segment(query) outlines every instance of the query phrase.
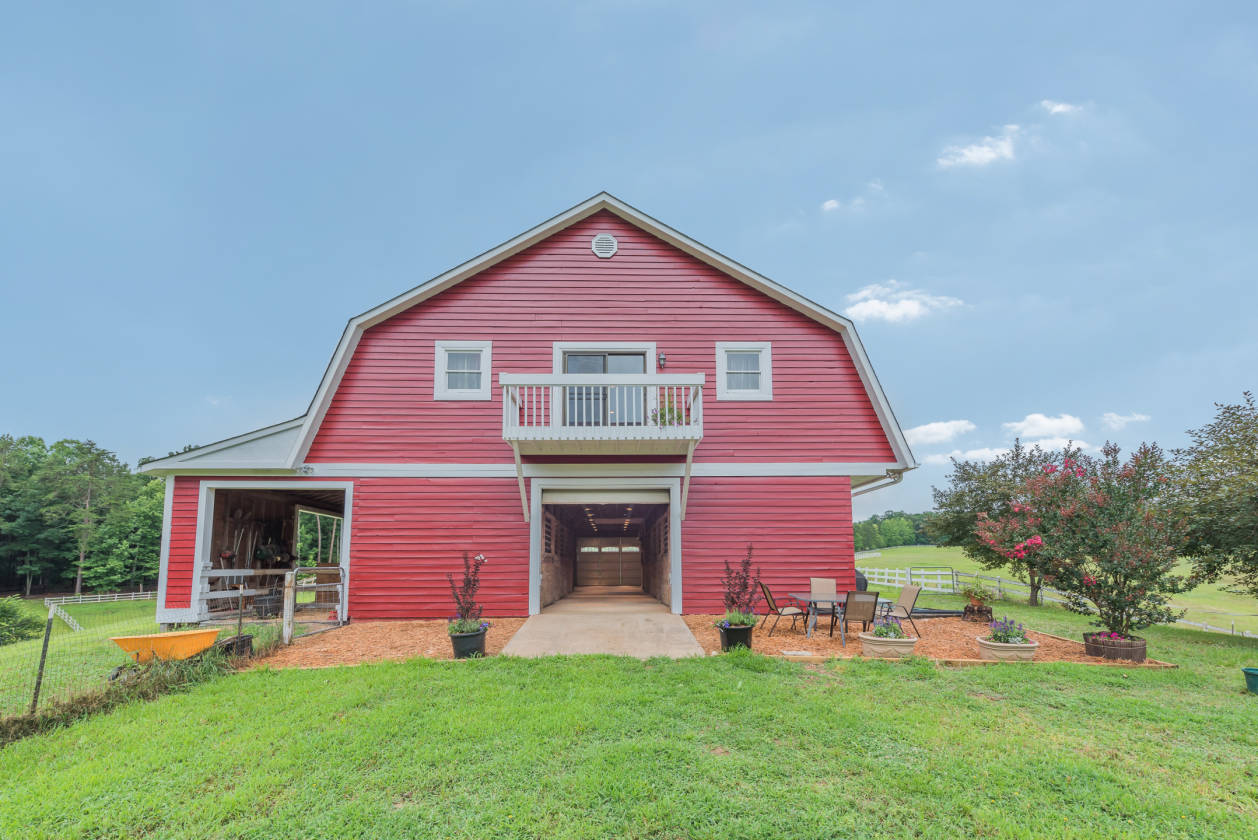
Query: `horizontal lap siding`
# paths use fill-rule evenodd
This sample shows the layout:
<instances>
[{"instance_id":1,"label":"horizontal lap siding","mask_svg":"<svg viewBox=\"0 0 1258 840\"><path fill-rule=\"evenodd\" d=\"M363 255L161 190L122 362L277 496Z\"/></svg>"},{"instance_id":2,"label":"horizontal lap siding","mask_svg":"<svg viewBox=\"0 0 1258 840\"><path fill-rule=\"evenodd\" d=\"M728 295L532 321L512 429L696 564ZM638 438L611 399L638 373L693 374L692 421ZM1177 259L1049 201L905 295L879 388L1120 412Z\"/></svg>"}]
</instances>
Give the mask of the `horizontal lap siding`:
<instances>
[{"instance_id":1,"label":"horizontal lap siding","mask_svg":"<svg viewBox=\"0 0 1258 840\"><path fill-rule=\"evenodd\" d=\"M517 483L512 479L475 479L355 478L350 547L349 616L356 619L387 618L449 617L454 609L446 573L461 575L463 551L485 554L488 562L482 570L480 600L487 616L527 615L529 529L523 518ZM175 479L165 607L190 607L197 524L197 507L201 482L225 479L181 476ZM276 480L328 480L313 476L304 478L290 477ZM256 483L263 488L268 479L258 478Z\"/></svg>"},{"instance_id":2,"label":"horizontal lap siding","mask_svg":"<svg viewBox=\"0 0 1258 840\"><path fill-rule=\"evenodd\" d=\"M349 614L355 619L450 617L455 610L446 573L461 577L463 551L486 556L478 599L488 616L520 616L528 613L529 528L523 519L518 487L513 479L356 479L352 528Z\"/></svg>"},{"instance_id":3,"label":"horizontal lap siding","mask_svg":"<svg viewBox=\"0 0 1258 840\"><path fill-rule=\"evenodd\" d=\"M492 462L509 460L509 450L501 439L501 396L498 373L551 373L553 341L653 341L667 356L666 374L705 372L705 438L696 453L696 460L803 461L891 461L895 459L840 335L604 211L365 332L348 367L308 455L308 462ZM433 401L435 340L493 340L492 401ZM715 345L717 341L772 341L774 399L765 403L715 400ZM596 258L588 247L593 234L606 231L619 238L619 253L609 261Z\"/></svg>"},{"instance_id":4,"label":"horizontal lap siding","mask_svg":"<svg viewBox=\"0 0 1258 840\"><path fill-rule=\"evenodd\" d=\"M773 478L694 478L682 530L683 586L683 611L689 613L716 613L724 611L722 581L725 559L733 566L744 557L748 542L754 545L753 568L759 567L762 579L782 602L788 592L807 591L810 577L835 577L840 592L854 588L854 547L852 533L850 482L846 477ZM756 609L762 613L765 604L760 599Z\"/></svg>"},{"instance_id":5,"label":"horizontal lap siding","mask_svg":"<svg viewBox=\"0 0 1258 840\"><path fill-rule=\"evenodd\" d=\"M181 476L173 479L175 483L172 501L169 548L164 607L169 608L188 608L191 604L191 591L195 558L195 546L200 478Z\"/></svg>"}]
</instances>

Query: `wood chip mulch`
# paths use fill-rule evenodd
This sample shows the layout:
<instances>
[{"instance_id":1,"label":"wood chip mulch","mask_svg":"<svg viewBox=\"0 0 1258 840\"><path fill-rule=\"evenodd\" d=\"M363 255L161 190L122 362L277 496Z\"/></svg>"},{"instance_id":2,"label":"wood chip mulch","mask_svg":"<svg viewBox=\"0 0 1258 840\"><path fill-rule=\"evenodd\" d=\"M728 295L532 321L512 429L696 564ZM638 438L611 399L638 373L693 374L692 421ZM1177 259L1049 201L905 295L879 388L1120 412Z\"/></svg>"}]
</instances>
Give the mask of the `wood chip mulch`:
<instances>
[{"instance_id":1,"label":"wood chip mulch","mask_svg":"<svg viewBox=\"0 0 1258 840\"><path fill-rule=\"evenodd\" d=\"M837 626L833 638L828 635L829 621L821 618L811 640L805 636L801 621L793 632L788 620L781 621L772 636L759 627L753 632L753 650L772 655L795 653L839 657L861 656L860 624L851 625L846 647L842 646ZM977 660L981 658L976 638L986 633L986 623L966 622L960 618L915 619L922 636L914 649L914 654L938 660ZM1085 655L1082 641L1074 642L1030 631L1028 636L1040 644L1034 662L1069 662L1103 665L1125 664L1130 667L1133 663L1120 663ZM684 615L684 619L706 653L720 652L719 634L714 624L721 616L713 615ZM905 621L905 630L912 634L912 627Z\"/></svg>"},{"instance_id":2,"label":"wood chip mulch","mask_svg":"<svg viewBox=\"0 0 1258 840\"><path fill-rule=\"evenodd\" d=\"M273 668L312 668L385 661L400 661L418 657L437 659L453 659L452 648L444 620L403 620L399 621L354 621L344 626L294 640L292 646L279 648L274 654L257 661L258 665ZM491 625L486 638L486 655L492 656L500 653L507 642L525 622L525 617L487 618Z\"/></svg>"}]
</instances>

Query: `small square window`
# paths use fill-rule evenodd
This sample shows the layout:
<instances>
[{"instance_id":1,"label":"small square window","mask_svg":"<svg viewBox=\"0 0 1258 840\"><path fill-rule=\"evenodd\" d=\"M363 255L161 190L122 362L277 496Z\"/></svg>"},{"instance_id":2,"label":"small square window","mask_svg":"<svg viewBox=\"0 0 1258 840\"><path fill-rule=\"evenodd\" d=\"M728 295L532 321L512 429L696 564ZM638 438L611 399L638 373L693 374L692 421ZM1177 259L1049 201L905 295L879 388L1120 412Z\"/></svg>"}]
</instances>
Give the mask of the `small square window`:
<instances>
[{"instance_id":1,"label":"small square window","mask_svg":"<svg viewBox=\"0 0 1258 840\"><path fill-rule=\"evenodd\" d=\"M717 400L772 400L771 344L767 342L716 342Z\"/></svg>"},{"instance_id":2,"label":"small square window","mask_svg":"<svg viewBox=\"0 0 1258 840\"><path fill-rule=\"evenodd\" d=\"M491 341L437 341L435 345L434 400L491 400L490 386L491 362Z\"/></svg>"}]
</instances>

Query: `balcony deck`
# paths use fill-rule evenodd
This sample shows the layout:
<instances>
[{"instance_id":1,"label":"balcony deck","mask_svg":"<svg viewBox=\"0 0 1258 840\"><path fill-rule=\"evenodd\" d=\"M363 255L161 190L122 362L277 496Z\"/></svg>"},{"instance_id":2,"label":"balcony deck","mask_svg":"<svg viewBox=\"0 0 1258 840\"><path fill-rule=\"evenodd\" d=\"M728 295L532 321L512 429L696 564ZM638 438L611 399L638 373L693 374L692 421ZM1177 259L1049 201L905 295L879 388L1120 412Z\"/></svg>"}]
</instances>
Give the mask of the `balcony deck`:
<instances>
[{"instance_id":1,"label":"balcony deck","mask_svg":"<svg viewBox=\"0 0 1258 840\"><path fill-rule=\"evenodd\" d=\"M521 455L689 455L703 435L702 403L704 374L659 375L655 374L500 374L499 381L503 391L503 438Z\"/></svg>"}]
</instances>

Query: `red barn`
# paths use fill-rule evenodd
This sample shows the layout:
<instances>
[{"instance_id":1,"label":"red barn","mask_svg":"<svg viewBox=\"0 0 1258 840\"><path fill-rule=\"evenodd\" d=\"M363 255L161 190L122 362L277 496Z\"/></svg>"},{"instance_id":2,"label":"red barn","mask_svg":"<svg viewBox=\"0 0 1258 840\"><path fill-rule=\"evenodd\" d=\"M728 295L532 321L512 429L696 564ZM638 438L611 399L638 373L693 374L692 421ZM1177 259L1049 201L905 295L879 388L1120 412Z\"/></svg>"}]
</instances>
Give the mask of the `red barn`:
<instances>
[{"instance_id":1,"label":"red barn","mask_svg":"<svg viewBox=\"0 0 1258 840\"><path fill-rule=\"evenodd\" d=\"M488 615L530 615L582 585L637 585L678 612L720 612L723 562L740 558L750 542L767 584L797 591L811 574L835 577L841 589L855 584L851 496L894 482L916 463L850 321L786 289L604 193L349 321L306 415L145 465L145 472L167 476L158 615L161 622L199 621L231 603L229 586L249 569L256 583L291 562L297 511L308 510L340 516L341 618L447 617L453 609L445 574L460 569L463 551L487 555L481 594Z\"/></svg>"}]
</instances>

